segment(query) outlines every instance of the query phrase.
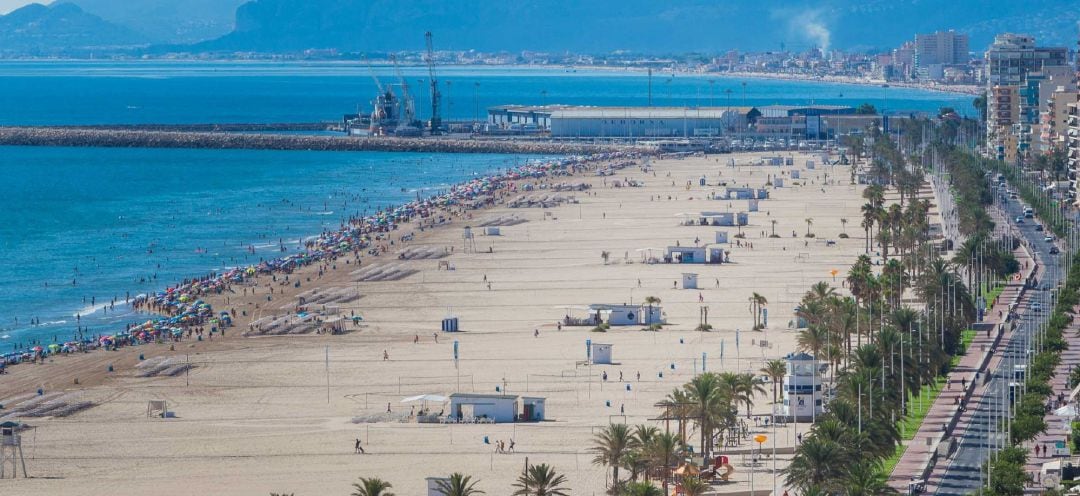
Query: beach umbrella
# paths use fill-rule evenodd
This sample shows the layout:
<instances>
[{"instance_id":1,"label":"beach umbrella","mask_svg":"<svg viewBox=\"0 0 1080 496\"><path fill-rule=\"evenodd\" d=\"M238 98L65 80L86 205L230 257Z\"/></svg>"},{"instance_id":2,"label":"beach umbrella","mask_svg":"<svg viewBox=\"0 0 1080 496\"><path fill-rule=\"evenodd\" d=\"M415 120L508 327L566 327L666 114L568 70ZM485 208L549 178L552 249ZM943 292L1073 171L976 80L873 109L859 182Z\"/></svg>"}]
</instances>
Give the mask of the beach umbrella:
<instances>
[{"instance_id":1,"label":"beach umbrella","mask_svg":"<svg viewBox=\"0 0 1080 496\"><path fill-rule=\"evenodd\" d=\"M35 352L39 352L43 351L43 348L40 346L36 346L31 349L31 350Z\"/></svg>"}]
</instances>

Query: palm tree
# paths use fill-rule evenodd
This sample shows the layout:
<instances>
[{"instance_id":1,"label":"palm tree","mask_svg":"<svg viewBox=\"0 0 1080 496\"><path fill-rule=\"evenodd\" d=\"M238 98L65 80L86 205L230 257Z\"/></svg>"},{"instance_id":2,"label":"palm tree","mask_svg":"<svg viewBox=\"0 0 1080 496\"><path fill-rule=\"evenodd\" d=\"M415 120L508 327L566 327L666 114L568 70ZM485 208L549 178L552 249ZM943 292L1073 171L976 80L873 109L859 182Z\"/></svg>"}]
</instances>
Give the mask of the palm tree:
<instances>
[{"instance_id":1,"label":"palm tree","mask_svg":"<svg viewBox=\"0 0 1080 496\"><path fill-rule=\"evenodd\" d=\"M632 434L630 428L625 424L617 424L611 423L594 436L594 446L589 450L595 454L592 464L611 467L612 471L612 481L610 486L614 491L619 485L619 468L626 453L637 447L637 441Z\"/></svg>"},{"instance_id":2,"label":"palm tree","mask_svg":"<svg viewBox=\"0 0 1080 496\"><path fill-rule=\"evenodd\" d=\"M874 463L862 462L849 467L843 484L844 496L871 496L894 495L899 493L887 484L887 476Z\"/></svg>"},{"instance_id":3,"label":"palm tree","mask_svg":"<svg viewBox=\"0 0 1080 496\"><path fill-rule=\"evenodd\" d=\"M648 307L648 312L645 317L644 321L648 323L652 323L653 319L653 306L661 304L661 298L654 296L647 296L644 301Z\"/></svg>"},{"instance_id":4,"label":"palm tree","mask_svg":"<svg viewBox=\"0 0 1080 496\"><path fill-rule=\"evenodd\" d=\"M755 330L759 328L761 310L768 302L766 298L755 291L749 299L750 305L750 310L753 315L753 326Z\"/></svg>"},{"instance_id":5,"label":"palm tree","mask_svg":"<svg viewBox=\"0 0 1080 496\"><path fill-rule=\"evenodd\" d=\"M631 450L624 454L620 462L621 466L630 471L630 482L637 482L641 474L645 473L649 465L649 461L645 453L639 449Z\"/></svg>"},{"instance_id":6,"label":"palm tree","mask_svg":"<svg viewBox=\"0 0 1080 496\"><path fill-rule=\"evenodd\" d=\"M604 265L607 265L609 261L610 256L610 252L606 251L602 251L601 253L601 257L603 261Z\"/></svg>"},{"instance_id":7,"label":"palm tree","mask_svg":"<svg viewBox=\"0 0 1080 496\"><path fill-rule=\"evenodd\" d=\"M774 237L776 236L776 231L775 233L776 226L779 222L775 219L770 220L771 228L771 236Z\"/></svg>"},{"instance_id":8,"label":"palm tree","mask_svg":"<svg viewBox=\"0 0 1080 496\"><path fill-rule=\"evenodd\" d=\"M354 490L350 496L395 496L387 491L393 485L378 478L365 478L361 477L357 483L353 483Z\"/></svg>"},{"instance_id":9,"label":"palm tree","mask_svg":"<svg viewBox=\"0 0 1080 496\"><path fill-rule=\"evenodd\" d=\"M787 485L802 490L815 486L828 489L842 481L847 469L848 462L844 448L837 442L821 438L817 436L811 436L802 443L785 472Z\"/></svg>"},{"instance_id":10,"label":"palm tree","mask_svg":"<svg viewBox=\"0 0 1080 496\"><path fill-rule=\"evenodd\" d=\"M644 447L646 456L650 461L650 466L654 474L660 475L664 494L668 494L668 489L669 469L683 457L684 451L684 445L675 433L664 432L658 434L650 440L650 443Z\"/></svg>"},{"instance_id":11,"label":"palm tree","mask_svg":"<svg viewBox=\"0 0 1080 496\"><path fill-rule=\"evenodd\" d=\"M842 226L842 235L843 233L846 237L846 224L848 223L848 219L846 218L842 218L841 217L840 222Z\"/></svg>"},{"instance_id":12,"label":"palm tree","mask_svg":"<svg viewBox=\"0 0 1080 496\"><path fill-rule=\"evenodd\" d=\"M778 386L780 382L786 374L786 362L781 359L774 359L767 362L765 366L760 371L766 375L772 382L773 392L772 390L773 403L777 403L778 390Z\"/></svg>"},{"instance_id":13,"label":"palm tree","mask_svg":"<svg viewBox=\"0 0 1080 496\"><path fill-rule=\"evenodd\" d=\"M801 351L811 352L815 358L819 358L820 350L826 347L829 341L829 332L826 327L818 325L811 325L800 331L797 337L798 349Z\"/></svg>"},{"instance_id":14,"label":"palm tree","mask_svg":"<svg viewBox=\"0 0 1080 496\"><path fill-rule=\"evenodd\" d=\"M680 485L685 496L701 496L712 487L710 485L698 477L689 476L681 478Z\"/></svg>"},{"instance_id":15,"label":"palm tree","mask_svg":"<svg viewBox=\"0 0 1080 496\"><path fill-rule=\"evenodd\" d=\"M516 489L512 496L568 496L570 489L563 487L567 482L565 475L557 474L548 464L528 465L526 472L519 476L513 487Z\"/></svg>"},{"instance_id":16,"label":"palm tree","mask_svg":"<svg viewBox=\"0 0 1080 496\"><path fill-rule=\"evenodd\" d=\"M807 225L807 232L806 237L811 237L812 235L810 229L813 224L813 218L806 218L805 221Z\"/></svg>"},{"instance_id":17,"label":"palm tree","mask_svg":"<svg viewBox=\"0 0 1080 496\"><path fill-rule=\"evenodd\" d=\"M712 435L717 425L721 424L724 419L731 416L732 403L731 392L727 390L717 374L710 372L706 372L695 377L689 382L683 386L686 391L691 413L698 425L700 440L701 451L705 459L708 459L711 445Z\"/></svg>"},{"instance_id":18,"label":"palm tree","mask_svg":"<svg viewBox=\"0 0 1080 496\"><path fill-rule=\"evenodd\" d=\"M471 477L460 473L454 473L446 480L439 480L437 483L437 491L444 496L470 496L484 494L484 491L474 488L479 481L473 481Z\"/></svg>"},{"instance_id":19,"label":"palm tree","mask_svg":"<svg viewBox=\"0 0 1080 496\"><path fill-rule=\"evenodd\" d=\"M680 440L684 443L686 442L686 419L691 418L694 414L693 404L689 397L689 393L684 389L676 388L663 400L655 405L663 409L662 415L665 420L665 428L666 430L671 419L677 419L677 430L680 436Z\"/></svg>"},{"instance_id":20,"label":"palm tree","mask_svg":"<svg viewBox=\"0 0 1080 496\"><path fill-rule=\"evenodd\" d=\"M664 496L665 493L659 488L647 482L633 482L626 485L620 495L621 496Z\"/></svg>"}]
</instances>

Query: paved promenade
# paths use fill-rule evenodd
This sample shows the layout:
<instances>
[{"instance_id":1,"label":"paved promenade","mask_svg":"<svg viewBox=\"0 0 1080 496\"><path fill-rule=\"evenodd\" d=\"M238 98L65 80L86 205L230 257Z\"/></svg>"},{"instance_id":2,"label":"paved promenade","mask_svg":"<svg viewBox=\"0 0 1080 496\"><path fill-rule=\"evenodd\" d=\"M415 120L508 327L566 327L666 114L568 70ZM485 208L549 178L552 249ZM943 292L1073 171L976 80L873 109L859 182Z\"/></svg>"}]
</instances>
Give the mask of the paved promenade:
<instances>
[{"instance_id":1,"label":"paved promenade","mask_svg":"<svg viewBox=\"0 0 1080 496\"><path fill-rule=\"evenodd\" d=\"M986 388L983 384L987 363L1001 359L989 354L1002 340L1010 335L1009 322L1004 326L999 325L1009 313L1009 304L1015 300L1022 290L1024 281L1034 268L1024 249L1014 252L1022 267L1026 264L1021 281L1010 280L979 328L993 329L988 333L984 331L977 334L958 364L949 374L946 388L940 393L912 441L905 441L905 451L892 473L888 484L905 494L911 481L924 481L928 493L934 493L945 469L940 461L935 465L942 468L934 471L927 480L923 479L924 472L933 454L948 432L953 439L968 428L977 405L983 401ZM964 410L957 419L957 412L962 405ZM980 380L976 381L977 372Z\"/></svg>"}]
</instances>

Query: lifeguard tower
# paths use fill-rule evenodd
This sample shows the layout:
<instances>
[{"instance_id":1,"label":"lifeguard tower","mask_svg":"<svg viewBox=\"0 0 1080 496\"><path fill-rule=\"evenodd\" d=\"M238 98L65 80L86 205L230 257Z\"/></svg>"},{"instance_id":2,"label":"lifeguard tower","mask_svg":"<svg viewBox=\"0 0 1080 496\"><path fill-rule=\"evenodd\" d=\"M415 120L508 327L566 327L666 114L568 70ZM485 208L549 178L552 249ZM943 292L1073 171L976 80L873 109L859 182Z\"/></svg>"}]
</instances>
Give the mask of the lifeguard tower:
<instances>
[{"instance_id":1,"label":"lifeguard tower","mask_svg":"<svg viewBox=\"0 0 1080 496\"><path fill-rule=\"evenodd\" d=\"M465 226L463 232L463 251L466 253L475 253L476 251L475 239L474 234L470 226Z\"/></svg>"},{"instance_id":2,"label":"lifeguard tower","mask_svg":"<svg viewBox=\"0 0 1080 496\"><path fill-rule=\"evenodd\" d=\"M822 391L820 367L819 361L807 353L794 353L786 356L787 372L783 380L783 407L784 415L789 419L796 421L811 421L824 412L822 401Z\"/></svg>"},{"instance_id":3,"label":"lifeguard tower","mask_svg":"<svg viewBox=\"0 0 1080 496\"><path fill-rule=\"evenodd\" d=\"M21 466L23 477L28 478L21 442L21 435L17 433L26 426L18 423L7 421L0 424L0 479L6 478L6 466L10 459L12 478L18 478L19 466Z\"/></svg>"}]
</instances>

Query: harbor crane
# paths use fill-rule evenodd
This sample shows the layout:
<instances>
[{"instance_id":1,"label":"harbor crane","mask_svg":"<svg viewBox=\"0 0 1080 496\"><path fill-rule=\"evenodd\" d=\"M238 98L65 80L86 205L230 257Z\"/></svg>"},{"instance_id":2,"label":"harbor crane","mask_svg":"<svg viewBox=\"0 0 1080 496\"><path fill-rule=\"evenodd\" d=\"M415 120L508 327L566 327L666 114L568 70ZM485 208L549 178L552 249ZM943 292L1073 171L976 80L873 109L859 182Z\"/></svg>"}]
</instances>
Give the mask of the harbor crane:
<instances>
[{"instance_id":1,"label":"harbor crane","mask_svg":"<svg viewBox=\"0 0 1080 496\"><path fill-rule=\"evenodd\" d=\"M438 82L435 71L435 58L433 46L433 38L432 34L429 30L425 35L426 50L425 61L428 67L430 81L431 103L431 117L429 125L430 134L434 135L441 134L441 120L439 110L441 96Z\"/></svg>"},{"instance_id":2,"label":"harbor crane","mask_svg":"<svg viewBox=\"0 0 1080 496\"><path fill-rule=\"evenodd\" d=\"M390 53L389 57L394 69L395 73L399 80L402 93L402 118L399 124L399 129L403 127L412 127L416 121L415 110L415 104L413 99L409 92L408 84L402 73L396 55Z\"/></svg>"}]
</instances>

